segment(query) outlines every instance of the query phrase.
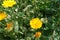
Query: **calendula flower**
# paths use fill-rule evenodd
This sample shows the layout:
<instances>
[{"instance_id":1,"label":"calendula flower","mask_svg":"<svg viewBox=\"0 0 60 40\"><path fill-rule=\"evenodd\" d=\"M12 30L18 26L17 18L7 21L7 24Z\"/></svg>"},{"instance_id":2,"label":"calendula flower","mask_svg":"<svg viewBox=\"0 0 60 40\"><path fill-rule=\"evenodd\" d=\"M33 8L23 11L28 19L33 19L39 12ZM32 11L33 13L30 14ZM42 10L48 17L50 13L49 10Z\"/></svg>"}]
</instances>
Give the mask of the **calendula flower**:
<instances>
[{"instance_id":1,"label":"calendula flower","mask_svg":"<svg viewBox=\"0 0 60 40\"><path fill-rule=\"evenodd\" d=\"M7 17L7 14L4 12L0 12L0 21Z\"/></svg>"},{"instance_id":2,"label":"calendula flower","mask_svg":"<svg viewBox=\"0 0 60 40\"><path fill-rule=\"evenodd\" d=\"M6 24L8 26L5 28L7 31L11 31L13 29L12 25L13 27L13 22L10 22Z\"/></svg>"},{"instance_id":3,"label":"calendula flower","mask_svg":"<svg viewBox=\"0 0 60 40\"><path fill-rule=\"evenodd\" d=\"M36 32L34 36L36 37L34 38L39 38L41 36L41 32Z\"/></svg>"},{"instance_id":4,"label":"calendula flower","mask_svg":"<svg viewBox=\"0 0 60 40\"><path fill-rule=\"evenodd\" d=\"M42 21L38 18L32 18L34 19L30 20L30 24L31 28L36 29L43 27L42 26Z\"/></svg>"},{"instance_id":5,"label":"calendula flower","mask_svg":"<svg viewBox=\"0 0 60 40\"><path fill-rule=\"evenodd\" d=\"M14 0L4 0L2 6L6 8L10 7L14 7L12 6L16 4L16 1Z\"/></svg>"}]
</instances>

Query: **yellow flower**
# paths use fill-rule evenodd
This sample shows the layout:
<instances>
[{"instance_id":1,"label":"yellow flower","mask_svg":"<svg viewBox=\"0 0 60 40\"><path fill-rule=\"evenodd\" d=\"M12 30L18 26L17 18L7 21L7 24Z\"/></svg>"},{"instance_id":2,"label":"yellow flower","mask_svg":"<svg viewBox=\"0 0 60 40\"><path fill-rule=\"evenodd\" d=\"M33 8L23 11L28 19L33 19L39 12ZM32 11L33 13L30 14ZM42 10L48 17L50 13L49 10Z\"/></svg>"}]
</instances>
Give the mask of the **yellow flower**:
<instances>
[{"instance_id":1,"label":"yellow flower","mask_svg":"<svg viewBox=\"0 0 60 40\"><path fill-rule=\"evenodd\" d=\"M36 37L34 38L39 38L41 36L41 32L36 32L34 36Z\"/></svg>"},{"instance_id":2,"label":"yellow flower","mask_svg":"<svg viewBox=\"0 0 60 40\"><path fill-rule=\"evenodd\" d=\"M16 4L16 1L12 0L4 0L2 6L6 8L10 7L14 7L12 6Z\"/></svg>"},{"instance_id":3,"label":"yellow flower","mask_svg":"<svg viewBox=\"0 0 60 40\"><path fill-rule=\"evenodd\" d=\"M0 12L0 21L7 17L7 14L4 12Z\"/></svg>"},{"instance_id":4,"label":"yellow flower","mask_svg":"<svg viewBox=\"0 0 60 40\"><path fill-rule=\"evenodd\" d=\"M12 23L7 23L7 29L11 29L9 28L12 27Z\"/></svg>"},{"instance_id":5,"label":"yellow flower","mask_svg":"<svg viewBox=\"0 0 60 40\"><path fill-rule=\"evenodd\" d=\"M42 26L42 21L38 18L32 18L34 19L30 20L30 24L31 28L36 29L43 27Z\"/></svg>"},{"instance_id":6,"label":"yellow flower","mask_svg":"<svg viewBox=\"0 0 60 40\"><path fill-rule=\"evenodd\" d=\"M7 31L11 31L13 29L12 25L13 27L13 22L10 22L6 24L8 26L5 28Z\"/></svg>"}]
</instances>

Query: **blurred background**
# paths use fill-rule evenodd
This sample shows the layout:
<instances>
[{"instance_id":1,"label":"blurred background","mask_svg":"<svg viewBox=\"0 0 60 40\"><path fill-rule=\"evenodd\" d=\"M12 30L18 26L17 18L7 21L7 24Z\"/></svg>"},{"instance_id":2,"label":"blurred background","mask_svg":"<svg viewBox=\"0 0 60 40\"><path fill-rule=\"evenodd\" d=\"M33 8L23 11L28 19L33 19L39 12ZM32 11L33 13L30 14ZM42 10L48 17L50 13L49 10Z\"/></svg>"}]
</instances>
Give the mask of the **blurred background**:
<instances>
[{"instance_id":1,"label":"blurred background","mask_svg":"<svg viewBox=\"0 0 60 40\"><path fill-rule=\"evenodd\" d=\"M7 1L6 0L0 0L0 15L1 17L0 18L3 20L0 20L0 40L60 40L60 0L11 0L9 1L15 1L16 3L12 6L10 7L5 5L7 5L12 5L13 3L13 2L10 4L8 3L10 3L8 0L7 3L3 1ZM30 27L30 23L29 25L31 19L33 18L37 18L41 19L42 23L43 23L41 28L40 28L36 30ZM40 38L39 36L37 33L38 37L37 39L35 36L34 36L36 32L41 32ZM7 14L7 17L3 18L3 16L6 14ZM5 13L4 15L1 15L1 13ZM3 6L4 3L6 4L4 5Z\"/></svg>"}]
</instances>

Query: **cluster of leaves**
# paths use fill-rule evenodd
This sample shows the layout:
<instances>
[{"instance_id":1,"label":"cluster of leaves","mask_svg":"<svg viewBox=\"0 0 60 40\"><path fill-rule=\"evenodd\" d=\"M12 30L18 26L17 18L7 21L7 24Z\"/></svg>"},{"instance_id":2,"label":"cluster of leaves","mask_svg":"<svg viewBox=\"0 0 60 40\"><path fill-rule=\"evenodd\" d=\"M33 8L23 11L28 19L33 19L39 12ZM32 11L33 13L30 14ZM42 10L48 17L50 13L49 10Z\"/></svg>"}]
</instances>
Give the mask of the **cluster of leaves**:
<instances>
[{"instance_id":1,"label":"cluster of leaves","mask_svg":"<svg viewBox=\"0 0 60 40\"><path fill-rule=\"evenodd\" d=\"M60 0L16 0L17 4L15 5L11 8L5 8L1 6L3 0L0 0L0 11L4 11L9 15L8 18L7 18L4 20L0 21L0 40L35 40L34 35L36 31L41 31L42 32L42 36L38 39L41 40L60 40ZM41 29L35 30L31 29L29 23L29 22L32 18L36 18L37 17L41 19L43 19L43 25ZM6 23L10 22L13 21L14 22L13 26L13 30L9 32L8 32L5 30L3 29L6 27Z\"/></svg>"}]
</instances>

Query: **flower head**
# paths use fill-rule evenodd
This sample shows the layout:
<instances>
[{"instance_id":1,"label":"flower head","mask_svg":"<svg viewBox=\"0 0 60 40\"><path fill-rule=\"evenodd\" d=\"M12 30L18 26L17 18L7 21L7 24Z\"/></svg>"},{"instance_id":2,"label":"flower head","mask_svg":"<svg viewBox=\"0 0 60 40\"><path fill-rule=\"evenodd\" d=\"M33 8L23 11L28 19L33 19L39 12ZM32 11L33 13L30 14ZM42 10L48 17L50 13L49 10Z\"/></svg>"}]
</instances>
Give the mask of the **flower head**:
<instances>
[{"instance_id":1,"label":"flower head","mask_svg":"<svg viewBox=\"0 0 60 40\"><path fill-rule=\"evenodd\" d=\"M36 32L35 34L35 38L39 38L41 36L41 32Z\"/></svg>"},{"instance_id":2,"label":"flower head","mask_svg":"<svg viewBox=\"0 0 60 40\"><path fill-rule=\"evenodd\" d=\"M7 31L11 31L13 29L12 25L13 27L13 22L10 22L6 24L8 26L5 28Z\"/></svg>"},{"instance_id":3,"label":"flower head","mask_svg":"<svg viewBox=\"0 0 60 40\"><path fill-rule=\"evenodd\" d=\"M42 21L38 18L32 18L34 19L30 20L30 24L31 28L36 29L43 27L42 26Z\"/></svg>"},{"instance_id":4,"label":"flower head","mask_svg":"<svg viewBox=\"0 0 60 40\"><path fill-rule=\"evenodd\" d=\"M7 23L7 29L10 29L12 27L12 23Z\"/></svg>"},{"instance_id":5,"label":"flower head","mask_svg":"<svg viewBox=\"0 0 60 40\"><path fill-rule=\"evenodd\" d=\"M7 14L4 12L0 12L0 21L7 17Z\"/></svg>"},{"instance_id":6,"label":"flower head","mask_svg":"<svg viewBox=\"0 0 60 40\"><path fill-rule=\"evenodd\" d=\"M12 0L4 0L2 6L6 8L10 7L14 7L12 6L16 4L16 1Z\"/></svg>"}]
</instances>

